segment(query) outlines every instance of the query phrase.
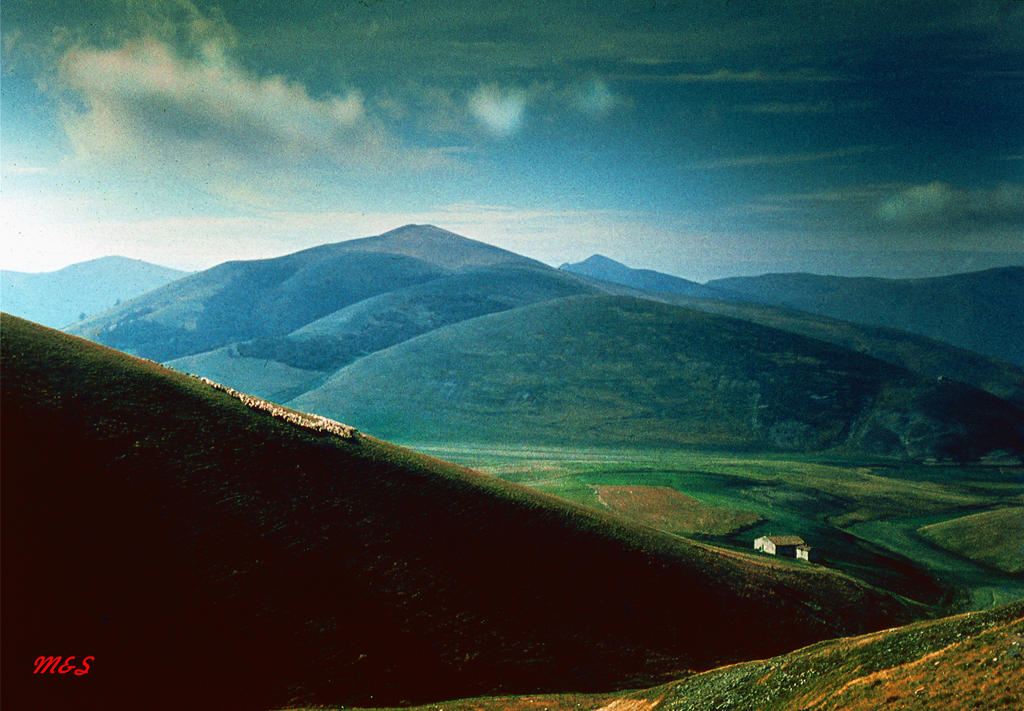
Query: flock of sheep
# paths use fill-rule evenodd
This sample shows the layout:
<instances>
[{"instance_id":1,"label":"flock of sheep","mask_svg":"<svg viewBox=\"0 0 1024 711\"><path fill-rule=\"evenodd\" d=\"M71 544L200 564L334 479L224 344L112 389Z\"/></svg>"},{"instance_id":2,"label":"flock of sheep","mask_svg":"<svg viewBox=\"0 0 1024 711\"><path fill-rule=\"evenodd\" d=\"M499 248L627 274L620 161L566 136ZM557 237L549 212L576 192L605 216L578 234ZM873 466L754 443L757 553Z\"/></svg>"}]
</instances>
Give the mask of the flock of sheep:
<instances>
[{"instance_id":1,"label":"flock of sheep","mask_svg":"<svg viewBox=\"0 0 1024 711\"><path fill-rule=\"evenodd\" d=\"M357 433L357 429L319 415L302 413L287 409L273 403L245 394L204 377L197 377L200 381L239 400L244 404L254 409L266 412L274 417L299 426L312 431L333 434L348 439L354 438Z\"/></svg>"}]
</instances>

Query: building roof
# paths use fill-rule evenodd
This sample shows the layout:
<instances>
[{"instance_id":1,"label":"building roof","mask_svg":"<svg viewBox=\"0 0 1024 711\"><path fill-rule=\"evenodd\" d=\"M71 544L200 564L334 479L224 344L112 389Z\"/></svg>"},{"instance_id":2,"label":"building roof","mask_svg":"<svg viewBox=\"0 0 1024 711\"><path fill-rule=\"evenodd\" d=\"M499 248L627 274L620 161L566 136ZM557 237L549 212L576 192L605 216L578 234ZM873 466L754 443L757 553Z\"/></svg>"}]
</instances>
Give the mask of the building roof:
<instances>
[{"instance_id":1,"label":"building roof","mask_svg":"<svg viewBox=\"0 0 1024 711\"><path fill-rule=\"evenodd\" d=\"M770 541L776 546L801 545L805 544L804 540L799 536L791 535L779 536L771 535L766 537Z\"/></svg>"}]
</instances>

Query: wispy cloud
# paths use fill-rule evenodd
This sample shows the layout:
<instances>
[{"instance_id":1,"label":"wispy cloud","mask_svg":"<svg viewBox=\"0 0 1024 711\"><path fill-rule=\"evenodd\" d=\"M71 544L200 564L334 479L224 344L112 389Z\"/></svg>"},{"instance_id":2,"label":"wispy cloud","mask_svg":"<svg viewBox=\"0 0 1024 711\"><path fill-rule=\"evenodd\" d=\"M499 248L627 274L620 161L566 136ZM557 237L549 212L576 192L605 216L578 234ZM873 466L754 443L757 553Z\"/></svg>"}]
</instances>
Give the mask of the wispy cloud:
<instances>
[{"instance_id":1,"label":"wispy cloud","mask_svg":"<svg viewBox=\"0 0 1024 711\"><path fill-rule=\"evenodd\" d=\"M38 175L47 174L51 172L49 168L24 162L15 161L5 162L2 163L2 173L10 175L18 175L22 176L29 175Z\"/></svg>"},{"instance_id":2,"label":"wispy cloud","mask_svg":"<svg viewBox=\"0 0 1024 711\"><path fill-rule=\"evenodd\" d=\"M529 112L541 114L547 117L559 117L567 113L573 113L595 119L602 117L614 110L628 106L630 102L613 92L603 79L595 77L573 83L535 83L526 88L504 88L494 83L482 84L468 96L467 105L470 114L490 133L499 137L508 137L516 133L526 125Z\"/></svg>"},{"instance_id":3,"label":"wispy cloud","mask_svg":"<svg viewBox=\"0 0 1024 711\"><path fill-rule=\"evenodd\" d=\"M802 69L787 71L767 71L758 69L742 71L721 68L710 72L684 72L669 74L633 74L621 77L639 81L678 83L811 83L844 81L844 76L812 69Z\"/></svg>"},{"instance_id":4,"label":"wispy cloud","mask_svg":"<svg viewBox=\"0 0 1024 711\"><path fill-rule=\"evenodd\" d=\"M209 45L199 59L181 60L167 45L148 39L111 50L79 49L69 52L62 61L62 75L69 85L81 93L88 110L68 116L66 127L76 149L82 154L112 154L160 144L216 146L230 151L253 150L302 155L326 150L339 155L349 150L354 128L364 116L363 98L358 91L316 99L310 97L304 87L279 77L253 78L231 63L219 48Z\"/></svg>"},{"instance_id":5,"label":"wispy cloud","mask_svg":"<svg viewBox=\"0 0 1024 711\"><path fill-rule=\"evenodd\" d=\"M701 170L776 166L833 160L855 156L878 150L876 146L857 146L849 148L831 151L782 154L769 154L753 155L716 159L691 163L687 167L692 170Z\"/></svg>"},{"instance_id":6,"label":"wispy cloud","mask_svg":"<svg viewBox=\"0 0 1024 711\"><path fill-rule=\"evenodd\" d=\"M734 110L757 115L821 115L838 113L845 111L861 110L873 107L872 102L849 102L839 103L829 100L824 100L815 102L770 102L755 104L747 104L736 106Z\"/></svg>"},{"instance_id":7,"label":"wispy cloud","mask_svg":"<svg viewBox=\"0 0 1024 711\"><path fill-rule=\"evenodd\" d=\"M928 184L906 187L891 195L877 205L876 216L884 222L912 226L922 226L965 223L1015 223L1024 227L1024 184L1004 183L990 189L960 189L943 182L936 181Z\"/></svg>"},{"instance_id":8,"label":"wispy cloud","mask_svg":"<svg viewBox=\"0 0 1024 711\"><path fill-rule=\"evenodd\" d=\"M77 159L83 164L116 162L135 170L174 176L212 191L232 184L250 190L261 182L280 185L300 166L317 166L347 174L394 170L406 172L447 164L448 158L442 149L418 149L404 145L367 111L362 93L357 88L313 97L304 85L280 76L256 76L232 60L217 42L208 42L187 58L155 39L143 39L112 49L78 48L66 53L60 63L60 77L80 98L81 103L65 111L63 125Z\"/></svg>"}]
</instances>

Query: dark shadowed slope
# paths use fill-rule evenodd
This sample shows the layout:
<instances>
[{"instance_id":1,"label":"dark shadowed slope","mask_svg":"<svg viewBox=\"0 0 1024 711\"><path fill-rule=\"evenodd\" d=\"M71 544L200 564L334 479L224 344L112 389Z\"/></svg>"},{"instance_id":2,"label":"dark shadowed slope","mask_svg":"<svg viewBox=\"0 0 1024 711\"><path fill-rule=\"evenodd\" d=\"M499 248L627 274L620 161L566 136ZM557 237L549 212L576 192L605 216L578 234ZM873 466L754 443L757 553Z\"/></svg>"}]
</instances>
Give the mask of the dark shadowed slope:
<instances>
[{"instance_id":1,"label":"dark shadowed slope","mask_svg":"<svg viewBox=\"0 0 1024 711\"><path fill-rule=\"evenodd\" d=\"M842 446L869 453L899 456L973 458L991 449L1020 449L1024 413L1003 400L954 382L939 382L833 345L742 321L653 302L620 297L585 296L561 299L475 319L438 330L367 357L337 372L321 386L293 401L298 408L345 419L370 432L405 441L456 441L663 445L696 444L810 451Z\"/></svg>"},{"instance_id":2,"label":"dark shadowed slope","mask_svg":"<svg viewBox=\"0 0 1024 711\"><path fill-rule=\"evenodd\" d=\"M740 277L711 281L708 285L753 301L791 307L836 318L906 330L1024 366L1024 267L1006 267L978 272L933 278L902 280L824 276L809 274L771 274L758 277Z\"/></svg>"},{"instance_id":3,"label":"dark shadowed slope","mask_svg":"<svg viewBox=\"0 0 1024 711\"><path fill-rule=\"evenodd\" d=\"M574 274L656 293L670 293L688 296L707 298L728 298L728 295L698 283L653 270L632 268L601 255L594 255L581 262L562 264L558 269Z\"/></svg>"},{"instance_id":4,"label":"dark shadowed slope","mask_svg":"<svg viewBox=\"0 0 1024 711\"><path fill-rule=\"evenodd\" d=\"M346 439L302 429L249 407L202 382L84 341L5 316L3 320L3 697L5 708L268 708L292 703L383 704L510 692L632 688L725 662L775 653L824 637L893 624L908 616L902 603L826 570L723 554L361 436ZM32 676L32 664L40 654L94 656L90 674L80 677Z\"/></svg>"},{"instance_id":5,"label":"dark shadowed slope","mask_svg":"<svg viewBox=\"0 0 1024 711\"><path fill-rule=\"evenodd\" d=\"M81 320L83 313L87 316L95 314L187 275L185 272L125 257L111 256L72 265L57 271L44 273L0 272L0 302L4 311L52 327L63 327Z\"/></svg>"},{"instance_id":6,"label":"dark shadowed slope","mask_svg":"<svg viewBox=\"0 0 1024 711\"><path fill-rule=\"evenodd\" d=\"M942 711L974 708L989 711L1018 711L1024 707L1024 603L1013 603L996 609L903 626L863 636L826 641L782 656L723 667L651 689L593 696L561 695L463 700L431 705L430 711L614 711L670 711L708 709L719 711L749 711L756 708L777 711L875 711L883 708Z\"/></svg>"}]
</instances>

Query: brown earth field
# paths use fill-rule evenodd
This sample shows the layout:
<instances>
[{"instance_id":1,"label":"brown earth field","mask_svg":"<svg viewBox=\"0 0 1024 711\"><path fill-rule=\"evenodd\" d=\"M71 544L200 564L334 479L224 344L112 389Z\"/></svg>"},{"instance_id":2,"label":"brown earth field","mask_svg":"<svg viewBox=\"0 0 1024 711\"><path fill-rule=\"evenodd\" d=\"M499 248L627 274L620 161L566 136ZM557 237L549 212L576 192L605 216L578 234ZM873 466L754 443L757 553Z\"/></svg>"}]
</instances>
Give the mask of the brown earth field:
<instances>
[{"instance_id":1,"label":"brown earth field","mask_svg":"<svg viewBox=\"0 0 1024 711\"><path fill-rule=\"evenodd\" d=\"M599 501L617 514L671 533L686 534L726 535L758 523L762 518L755 513L706 505L693 498L666 486L594 486Z\"/></svg>"},{"instance_id":2,"label":"brown earth field","mask_svg":"<svg viewBox=\"0 0 1024 711\"><path fill-rule=\"evenodd\" d=\"M4 709L264 709L300 705L402 705L487 695L607 692L648 687L729 663L778 654L823 639L875 630L935 612L818 565L811 568L729 554L358 434L342 436L297 425L187 375L6 315L0 322L3 387L2 449L2 700ZM33 663L40 655L94 657L88 675L33 674Z\"/></svg>"}]
</instances>

